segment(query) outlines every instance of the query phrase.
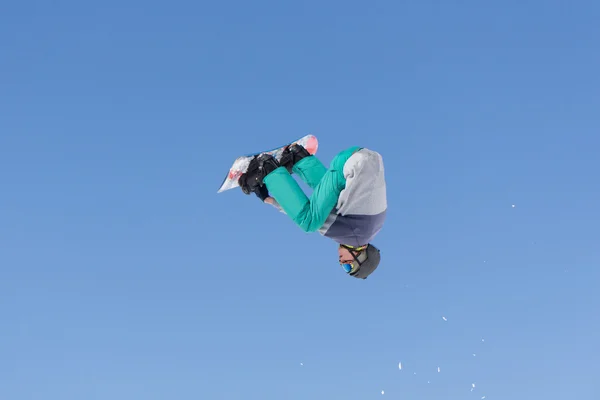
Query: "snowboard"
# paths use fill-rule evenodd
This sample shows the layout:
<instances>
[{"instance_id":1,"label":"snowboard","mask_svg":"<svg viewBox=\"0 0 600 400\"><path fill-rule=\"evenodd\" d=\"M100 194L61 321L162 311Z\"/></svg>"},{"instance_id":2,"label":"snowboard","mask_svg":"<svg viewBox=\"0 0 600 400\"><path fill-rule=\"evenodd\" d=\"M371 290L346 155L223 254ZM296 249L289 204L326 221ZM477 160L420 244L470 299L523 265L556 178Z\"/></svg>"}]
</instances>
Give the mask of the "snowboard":
<instances>
[{"instance_id":1,"label":"snowboard","mask_svg":"<svg viewBox=\"0 0 600 400\"><path fill-rule=\"evenodd\" d=\"M290 142L278 147L263 151L240 156L234 161L217 192L218 193L239 187L238 182L239 177L246 171L252 159L256 156L267 153L272 155L279 161L280 161L283 150L287 147L293 144L300 144L312 155L316 154L318 147L318 141L317 137L311 134L309 134L294 141Z\"/></svg>"}]
</instances>

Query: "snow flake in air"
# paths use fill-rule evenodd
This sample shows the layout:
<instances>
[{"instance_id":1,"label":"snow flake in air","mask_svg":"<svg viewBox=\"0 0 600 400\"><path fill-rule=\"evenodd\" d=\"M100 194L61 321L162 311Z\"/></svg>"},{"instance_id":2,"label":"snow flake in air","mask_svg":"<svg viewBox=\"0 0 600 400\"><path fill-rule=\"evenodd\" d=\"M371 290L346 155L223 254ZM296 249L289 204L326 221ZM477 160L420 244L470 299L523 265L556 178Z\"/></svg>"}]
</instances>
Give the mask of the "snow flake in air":
<instances>
[{"instance_id":1,"label":"snow flake in air","mask_svg":"<svg viewBox=\"0 0 600 400\"><path fill-rule=\"evenodd\" d=\"M399 370L403 369L402 368L402 364L400 361L398 365Z\"/></svg>"},{"instance_id":2,"label":"snow flake in air","mask_svg":"<svg viewBox=\"0 0 600 400\"><path fill-rule=\"evenodd\" d=\"M445 321L447 321L447 318L444 316L442 316L442 319Z\"/></svg>"}]
</instances>

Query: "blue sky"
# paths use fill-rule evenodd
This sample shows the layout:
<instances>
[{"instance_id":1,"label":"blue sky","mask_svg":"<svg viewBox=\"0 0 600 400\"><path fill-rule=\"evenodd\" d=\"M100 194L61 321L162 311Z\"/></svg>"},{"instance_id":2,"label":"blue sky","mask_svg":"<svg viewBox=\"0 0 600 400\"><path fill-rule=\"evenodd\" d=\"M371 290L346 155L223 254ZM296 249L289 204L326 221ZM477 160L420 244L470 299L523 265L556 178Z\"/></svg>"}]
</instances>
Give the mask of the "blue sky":
<instances>
[{"instance_id":1,"label":"blue sky","mask_svg":"<svg viewBox=\"0 0 600 400\"><path fill-rule=\"evenodd\" d=\"M55 2L25 1L4 3L0 13L0 174L2 185L0 209L0 398L9 400L154 399L420 399L580 399L600 397L597 381L600 257L599 231L600 59L600 5L591 1L416 2L274 2L108 1L95 3L68 1ZM375 243L383 251L381 268L367 281L350 280L336 263L336 244L316 234L304 234L284 215L237 190L216 194L229 165L238 155L276 146L311 132L320 138L319 155L326 164L342 149L356 144L379 151L385 159L390 217Z\"/></svg>"}]
</instances>

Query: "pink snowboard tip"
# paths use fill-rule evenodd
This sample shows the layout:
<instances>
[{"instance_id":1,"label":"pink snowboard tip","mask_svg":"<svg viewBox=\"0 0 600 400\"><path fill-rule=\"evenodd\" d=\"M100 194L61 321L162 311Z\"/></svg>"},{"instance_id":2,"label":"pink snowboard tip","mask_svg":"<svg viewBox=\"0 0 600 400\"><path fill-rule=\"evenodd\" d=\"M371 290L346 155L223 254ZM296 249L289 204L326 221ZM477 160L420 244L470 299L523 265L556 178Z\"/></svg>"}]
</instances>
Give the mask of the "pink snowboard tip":
<instances>
[{"instance_id":1,"label":"pink snowboard tip","mask_svg":"<svg viewBox=\"0 0 600 400\"><path fill-rule=\"evenodd\" d=\"M315 136L311 136L308 140L306 145L305 147L308 152L313 155L317 152L318 146L318 141L316 137Z\"/></svg>"}]
</instances>

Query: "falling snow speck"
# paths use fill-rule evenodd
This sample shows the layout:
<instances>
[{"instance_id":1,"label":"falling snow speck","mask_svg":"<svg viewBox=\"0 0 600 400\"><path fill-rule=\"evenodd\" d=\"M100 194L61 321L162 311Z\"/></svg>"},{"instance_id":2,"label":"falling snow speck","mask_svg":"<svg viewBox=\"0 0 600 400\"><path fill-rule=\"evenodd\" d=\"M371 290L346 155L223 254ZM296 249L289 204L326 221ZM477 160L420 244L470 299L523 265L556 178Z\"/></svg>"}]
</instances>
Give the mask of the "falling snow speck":
<instances>
[{"instance_id":1,"label":"falling snow speck","mask_svg":"<svg viewBox=\"0 0 600 400\"><path fill-rule=\"evenodd\" d=\"M444 316L441 318L445 321L447 321L447 318Z\"/></svg>"}]
</instances>

